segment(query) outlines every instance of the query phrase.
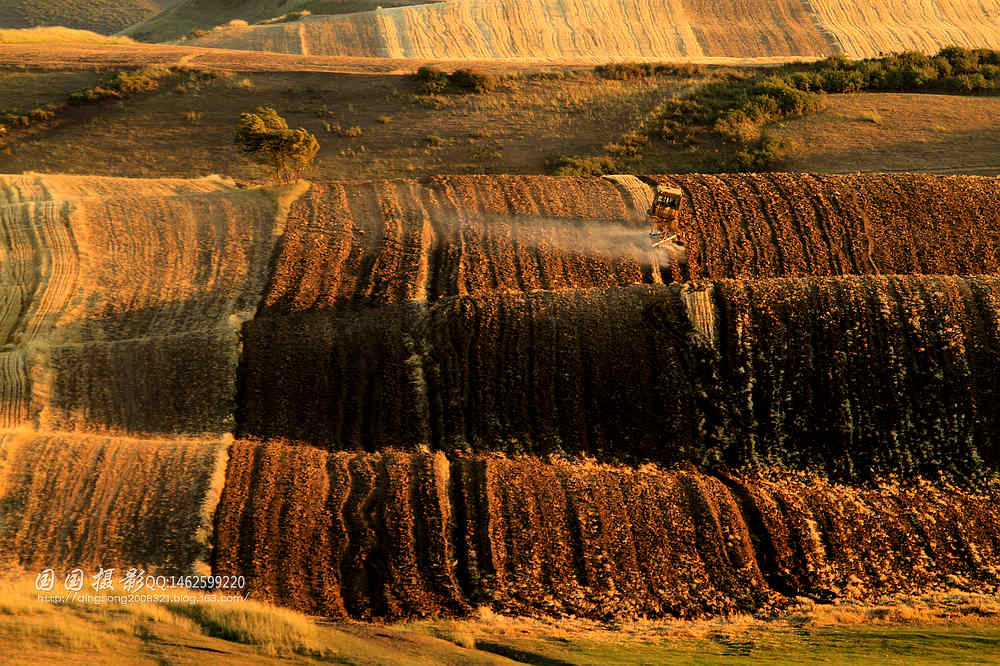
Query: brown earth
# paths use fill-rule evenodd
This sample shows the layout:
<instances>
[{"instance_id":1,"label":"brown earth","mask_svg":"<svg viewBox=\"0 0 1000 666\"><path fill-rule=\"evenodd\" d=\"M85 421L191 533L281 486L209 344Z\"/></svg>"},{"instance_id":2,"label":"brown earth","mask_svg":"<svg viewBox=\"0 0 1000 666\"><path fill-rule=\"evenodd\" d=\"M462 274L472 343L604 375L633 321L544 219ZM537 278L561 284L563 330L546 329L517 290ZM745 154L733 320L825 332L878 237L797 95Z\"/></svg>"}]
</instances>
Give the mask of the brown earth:
<instances>
[{"instance_id":1,"label":"brown earth","mask_svg":"<svg viewBox=\"0 0 1000 666\"><path fill-rule=\"evenodd\" d=\"M449 176L430 179L318 184L292 206L264 300L262 315L313 309L349 303L375 304L495 291L610 286L670 278L642 267L652 261L641 245L633 247L629 233L640 239L651 190L631 178L619 182L596 178L509 176ZM691 278L746 278L883 273L978 274L1000 270L1000 191L996 179L907 175L824 176L804 174L767 174L763 175L672 176L659 179L682 187Z\"/></svg>"},{"instance_id":2,"label":"brown earth","mask_svg":"<svg viewBox=\"0 0 1000 666\"><path fill-rule=\"evenodd\" d=\"M692 239L688 251L691 277L732 278L871 273L908 273L953 274L995 273L1000 267L1000 191L994 178L941 177L911 174L893 176L880 175L751 174L708 176L672 176L662 180L682 187L689 215L684 219Z\"/></svg>"},{"instance_id":3,"label":"brown earth","mask_svg":"<svg viewBox=\"0 0 1000 666\"><path fill-rule=\"evenodd\" d=\"M983 175L1000 175L1000 128L991 120L1000 113L1000 96L973 97L952 95L893 93L859 93L827 96L827 109L770 126L769 130L786 139L795 146L791 155L779 163L781 171L809 171L829 173L883 172L956 173Z\"/></svg>"},{"instance_id":4,"label":"brown earth","mask_svg":"<svg viewBox=\"0 0 1000 666\"><path fill-rule=\"evenodd\" d=\"M60 434L23 432L0 435L0 502L3 518L0 522L0 559L26 568L146 566L148 572L185 573L206 556L209 538L204 504L209 497L217 459L223 449L221 442L186 440L140 440Z\"/></svg>"},{"instance_id":5,"label":"brown earth","mask_svg":"<svg viewBox=\"0 0 1000 666\"><path fill-rule=\"evenodd\" d=\"M0 428L0 554L23 566L115 563L186 572L203 557L220 465L218 435L238 430L213 531L215 572L246 574L260 597L332 616L395 618L462 612L481 604L506 612L594 617L684 616L772 609L799 595L823 600L962 589L995 593L998 555L995 470L998 463L1000 306L997 180L965 177L772 175L659 177L682 186L692 228L688 285L636 284L668 281L673 269L649 252L642 218L651 189L635 178L450 177L387 181L347 181L271 190L241 188L225 179L143 181L30 175L0 177ZM877 485L894 473L907 482Z\"/></svg>"},{"instance_id":6,"label":"brown earth","mask_svg":"<svg viewBox=\"0 0 1000 666\"><path fill-rule=\"evenodd\" d=\"M132 68L145 65L183 66L200 69L223 69L241 72L315 72L369 74L404 73L413 72L423 65L446 64L450 68L464 66L495 73L556 70L568 67L593 67L594 59L566 58L541 58L512 61L477 58L446 60L439 58L405 58L305 55L191 46L174 44L115 44L29 43L25 44L0 44L0 66L6 67L69 70L75 69ZM726 65L778 64L793 61L815 59L785 56L764 56L760 57L707 57L691 59L698 63Z\"/></svg>"},{"instance_id":7,"label":"brown earth","mask_svg":"<svg viewBox=\"0 0 1000 666\"><path fill-rule=\"evenodd\" d=\"M766 610L788 603L792 597L875 599L885 594L953 588L994 591L1000 559L996 488L973 493L946 486L888 484L863 490L807 476L785 475L780 478L705 475L694 471L604 466L501 456L459 457L387 450L369 454L334 453L278 442L236 442L216 522L215 573L247 576L254 595L312 613L353 618L396 618L457 613L482 604L504 613L572 615L603 619L697 615Z\"/></svg>"},{"instance_id":8,"label":"brown earth","mask_svg":"<svg viewBox=\"0 0 1000 666\"><path fill-rule=\"evenodd\" d=\"M434 306L388 306L362 312L331 310L257 319L244 325L242 428L246 435L304 440L332 450L428 446L450 452L462 450L584 454L604 460L722 463L735 468L778 464L853 479L888 473L933 475L941 471L972 479L1000 464L1000 421L997 417L1000 284L995 278L901 276L723 281L698 285L706 292L683 291L673 286L493 294L438 301ZM698 297L707 299L707 308L697 308Z\"/></svg>"},{"instance_id":9,"label":"brown earth","mask_svg":"<svg viewBox=\"0 0 1000 666\"><path fill-rule=\"evenodd\" d=\"M969 2L965 0L898 0L876 6L855 0L745 0L723 3L694 0L600 2L573 0L454 0L447 2L382 9L339 16L310 17L291 23L231 27L210 32L191 41L199 46L325 55L503 59L575 58L601 60L654 58L665 59L695 59L706 56L820 56L843 53L855 58L911 49L933 52L947 45L986 47L995 45L999 28L997 1Z\"/></svg>"},{"instance_id":10,"label":"brown earth","mask_svg":"<svg viewBox=\"0 0 1000 666\"><path fill-rule=\"evenodd\" d=\"M101 430L119 433L221 433L233 429L232 414L240 410L251 433L308 438L300 430L289 430L275 403L245 404L236 393L241 323L256 316L245 337L255 346L247 366L268 377L269 353L302 354L289 331L302 324L310 336L344 328L343 307L432 302L442 298L498 292L610 287L669 280L673 271L647 250L642 219L650 189L635 179L508 177L443 177L430 180L347 182L311 186L305 194L240 189L220 179L143 181L78 177L25 176L4 178L1 224L5 227L0 319L4 397L0 414L6 427L30 425L48 430ZM880 271L896 273L994 273L1000 263L994 179L905 176L778 176L671 176L683 188L695 238L689 245L690 271L696 278L831 275ZM545 315L541 296L518 306L511 296L470 301L484 318L461 335L473 336L480 325L504 335L530 335L486 315L494 310L526 323ZM422 345L429 332L410 332L427 308L372 311L351 320L354 331L396 320L398 335L366 341L396 349L407 335ZM582 450L615 449L636 452L651 446L619 429L616 435L599 435ZM588 302L599 312L610 300L595 291L559 315L567 323L587 320ZM354 435L332 434L334 446L382 446L374 431L360 426ZM440 306L439 325L473 320ZM614 332L594 332L572 331L584 347ZM472 440L494 437L497 428L469 425ZM462 425L455 433L436 435L435 446L461 440ZM649 400L615 399L610 414ZM530 432L533 440L549 426L508 431L516 439ZM274 379L276 387L292 381L308 391L309 381L286 376ZM962 298L939 306L959 317ZM281 315L329 309L301 321ZM636 348L631 364L642 365L650 353ZM419 349L395 352L399 361L424 352ZM557 446L563 425L544 437ZM307 353L329 354L326 341ZM857 318L860 306L850 306L844 316ZM873 303L893 303L888 296L871 296ZM621 334L649 325L632 322ZM305 401L329 399L322 390ZM511 364L519 351L507 346ZM475 382L461 391L479 393ZM977 394L989 385L978 379Z\"/></svg>"}]
</instances>

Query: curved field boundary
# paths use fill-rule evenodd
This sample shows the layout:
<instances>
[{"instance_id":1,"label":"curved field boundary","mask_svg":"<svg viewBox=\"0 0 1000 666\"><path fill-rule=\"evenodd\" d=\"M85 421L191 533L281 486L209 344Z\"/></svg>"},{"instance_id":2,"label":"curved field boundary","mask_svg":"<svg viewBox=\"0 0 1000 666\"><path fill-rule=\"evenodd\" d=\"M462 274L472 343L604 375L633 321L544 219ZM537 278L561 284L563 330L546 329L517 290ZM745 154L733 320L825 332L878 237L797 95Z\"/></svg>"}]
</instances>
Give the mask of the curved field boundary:
<instances>
[{"instance_id":1,"label":"curved field boundary","mask_svg":"<svg viewBox=\"0 0 1000 666\"><path fill-rule=\"evenodd\" d=\"M134 433L217 433L229 431L238 405L235 368L241 353L237 333L244 320L320 310L377 305L434 302L444 298L502 292L621 286L666 281L671 275L649 251L643 221L648 189L635 179L458 176L416 180L338 182L273 193L235 188L221 179L147 181L34 175L3 177L4 205L0 205L0 426ZM913 176L830 176L773 174L668 177L682 188L690 233L688 269L674 274L699 278L746 278L867 273L995 273L1000 265L1000 189L995 178ZM714 340L720 322L700 303L702 323L695 328ZM177 396L195 367L201 378ZM438 439L461 440L461 431Z\"/></svg>"},{"instance_id":2,"label":"curved field boundary","mask_svg":"<svg viewBox=\"0 0 1000 666\"><path fill-rule=\"evenodd\" d=\"M209 489L217 458L226 451L220 442L183 440L142 440L79 436L70 434L16 433L0 435L0 495L4 519L0 525L0 552L5 560L29 568L143 566L149 571L185 573L205 558L208 546L201 508Z\"/></svg>"},{"instance_id":3,"label":"curved field boundary","mask_svg":"<svg viewBox=\"0 0 1000 666\"><path fill-rule=\"evenodd\" d=\"M586 60L645 59L697 60L707 57L827 56L839 52L858 57L911 49L934 52L945 46L992 47L1000 37L1000 7L995 0L976 3L959 0L900 0L874 5L853 0L749 0L721 3L698 0L601 0L455 0L446 2L305 19L292 23L237 27L213 31L188 43L204 47L319 55L459 60L466 59L540 59L563 58Z\"/></svg>"},{"instance_id":4,"label":"curved field boundary","mask_svg":"<svg viewBox=\"0 0 1000 666\"><path fill-rule=\"evenodd\" d=\"M480 59L568 58L586 60L637 58L699 59L714 56L743 57L805 56L831 52L831 46L802 0L783 0L779 2L720 5L699 0L681 0L663 3L650 0L620 0L600 2L577 0L457 0L449 2L377 10L346 15L307 18L291 24L239 27L214 31L190 42L196 46L319 55L439 59L443 60Z\"/></svg>"},{"instance_id":5,"label":"curved field boundary","mask_svg":"<svg viewBox=\"0 0 1000 666\"><path fill-rule=\"evenodd\" d=\"M393 619L465 612L482 605L510 614L575 615L604 620L749 612L779 607L793 597L870 599L949 588L959 579L966 589L993 589L1000 560L1000 543L994 529L999 519L996 487L974 493L936 486L858 488L833 484L816 477L789 475L780 479L704 475L698 472L576 464L492 455L448 458L439 453L332 453L282 442L237 441L232 448L226 484L218 510L213 565L215 574L246 575L253 595L312 613L341 617Z\"/></svg>"},{"instance_id":6,"label":"curved field boundary","mask_svg":"<svg viewBox=\"0 0 1000 666\"><path fill-rule=\"evenodd\" d=\"M242 432L262 438L281 437L309 441L334 450L427 445L447 451L569 452L616 460L722 462L735 467L778 464L820 470L844 479L891 473L974 477L1000 465L1000 423L995 406L1000 393L1000 279L995 277L871 276L714 282L704 294L674 286L494 294L442 300L433 305L405 304L360 312L331 310L257 319L244 325Z\"/></svg>"}]
</instances>

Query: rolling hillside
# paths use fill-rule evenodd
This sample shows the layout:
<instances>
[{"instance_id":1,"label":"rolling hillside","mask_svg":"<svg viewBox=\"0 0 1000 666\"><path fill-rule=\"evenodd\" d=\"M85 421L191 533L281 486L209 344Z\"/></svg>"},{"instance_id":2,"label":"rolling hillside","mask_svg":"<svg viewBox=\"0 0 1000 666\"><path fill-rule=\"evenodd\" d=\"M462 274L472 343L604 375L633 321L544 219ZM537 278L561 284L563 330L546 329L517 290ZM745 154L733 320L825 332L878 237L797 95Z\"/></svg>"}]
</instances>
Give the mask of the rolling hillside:
<instances>
[{"instance_id":1,"label":"rolling hillside","mask_svg":"<svg viewBox=\"0 0 1000 666\"><path fill-rule=\"evenodd\" d=\"M509 614L580 616L603 620L707 615L773 610L787 605L793 597L874 599L893 594L944 589L959 575L965 589L993 589L999 557L997 488L977 493L928 486L855 488L804 475L778 479L546 461L528 457L431 455L385 451L369 454L331 453L281 442L238 442L233 448L225 490L218 508L215 572L248 576L256 595L308 612L339 617L395 619L461 613L483 603ZM283 516L296 516L292 525L281 522Z\"/></svg>"},{"instance_id":2,"label":"rolling hillside","mask_svg":"<svg viewBox=\"0 0 1000 666\"><path fill-rule=\"evenodd\" d=\"M179 0L5 0L0 6L0 28L30 28L38 26L60 26L109 34L115 33L157 14L175 4Z\"/></svg>"},{"instance_id":3,"label":"rolling hillside","mask_svg":"<svg viewBox=\"0 0 1000 666\"><path fill-rule=\"evenodd\" d=\"M237 3L214 0L167 0L172 7L129 28L127 34L142 41L157 42L178 39L196 30L207 30L234 20L255 23L277 18L292 12L308 11L317 15L333 15L373 10L379 7L393 7L414 4L421 4L424 0L243 0Z\"/></svg>"},{"instance_id":4,"label":"rolling hillside","mask_svg":"<svg viewBox=\"0 0 1000 666\"><path fill-rule=\"evenodd\" d=\"M694 234L688 268L675 271L646 247L642 219L651 188L638 178L476 176L243 188L226 179L142 180L26 174L0 177L0 561L22 566L143 565L157 571L246 575L253 595L309 612L363 619L463 614L481 605L503 613L617 619L697 616L786 609L799 597L828 601L959 590L992 594L1000 581L998 522L1000 311L998 180L976 177L761 175L656 177L682 186ZM683 284L662 284L687 272L698 278Z\"/></svg>"},{"instance_id":5,"label":"rolling hillside","mask_svg":"<svg viewBox=\"0 0 1000 666\"><path fill-rule=\"evenodd\" d=\"M638 59L699 59L709 57L820 57L840 52L856 58L909 49L935 52L942 46L996 47L1000 40L1000 4L993 0L978 4L961 0L898 0L888 5L838 0L720 3L695 0L596 2L573 0L455 0L443 3L384 9L333 17L310 17L290 23L231 28L212 32L190 42L198 46L321 55L451 59L524 59L569 58L589 60Z\"/></svg>"}]
</instances>

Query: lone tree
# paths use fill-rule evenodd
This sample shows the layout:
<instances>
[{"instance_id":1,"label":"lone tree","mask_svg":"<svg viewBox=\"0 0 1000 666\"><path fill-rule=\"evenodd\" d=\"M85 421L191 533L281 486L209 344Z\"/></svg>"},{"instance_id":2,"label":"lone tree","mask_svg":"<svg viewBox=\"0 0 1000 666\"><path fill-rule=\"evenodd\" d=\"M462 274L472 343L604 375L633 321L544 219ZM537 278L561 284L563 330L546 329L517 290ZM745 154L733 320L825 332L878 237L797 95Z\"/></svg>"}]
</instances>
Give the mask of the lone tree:
<instances>
[{"instance_id":1,"label":"lone tree","mask_svg":"<svg viewBox=\"0 0 1000 666\"><path fill-rule=\"evenodd\" d=\"M304 128L289 129L286 121L272 107L258 107L255 113L242 113L240 119L234 140L250 158L259 163L269 166L274 170L275 176L281 182L295 182L315 158L319 145L314 135Z\"/></svg>"}]
</instances>

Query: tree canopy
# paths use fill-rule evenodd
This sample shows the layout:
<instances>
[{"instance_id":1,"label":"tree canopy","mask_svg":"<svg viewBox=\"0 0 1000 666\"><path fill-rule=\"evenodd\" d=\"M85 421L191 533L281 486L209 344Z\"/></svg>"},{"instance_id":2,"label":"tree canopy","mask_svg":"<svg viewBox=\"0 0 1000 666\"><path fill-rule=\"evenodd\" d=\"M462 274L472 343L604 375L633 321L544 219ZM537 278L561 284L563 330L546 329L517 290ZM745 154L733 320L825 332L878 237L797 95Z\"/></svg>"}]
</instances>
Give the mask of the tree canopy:
<instances>
[{"instance_id":1,"label":"tree canopy","mask_svg":"<svg viewBox=\"0 0 1000 666\"><path fill-rule=\"evenodd\" d=\"M255 113L245 113L241 114L235 137L235 141L250 158L273 169L276 178L283 182L294 182L313 161L320 147L314 135L304 128L289 129L286 121L271 107L258 107Z\"/></svg>"}]
</instances>

